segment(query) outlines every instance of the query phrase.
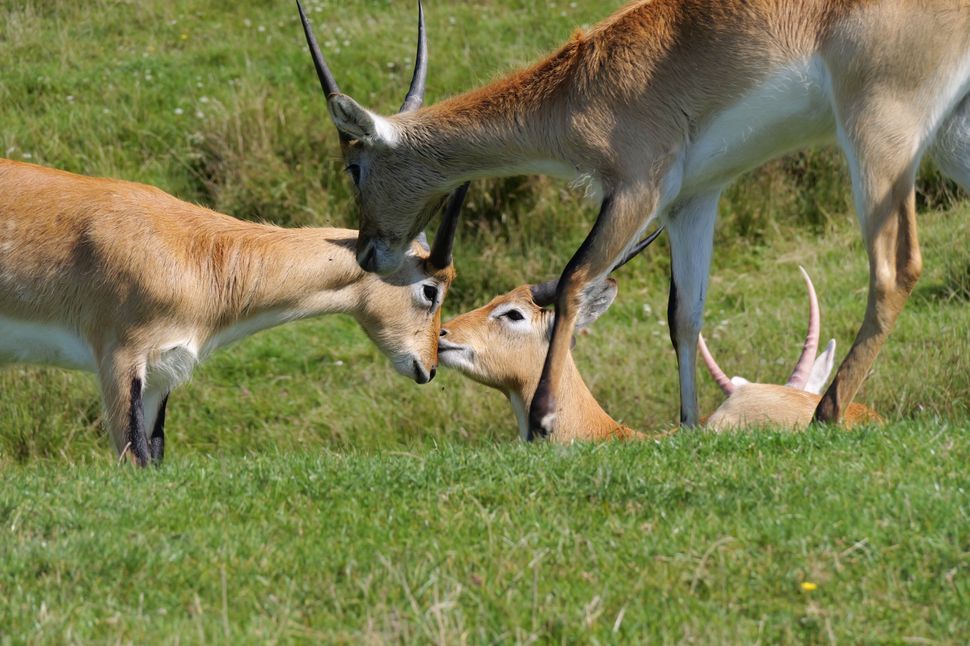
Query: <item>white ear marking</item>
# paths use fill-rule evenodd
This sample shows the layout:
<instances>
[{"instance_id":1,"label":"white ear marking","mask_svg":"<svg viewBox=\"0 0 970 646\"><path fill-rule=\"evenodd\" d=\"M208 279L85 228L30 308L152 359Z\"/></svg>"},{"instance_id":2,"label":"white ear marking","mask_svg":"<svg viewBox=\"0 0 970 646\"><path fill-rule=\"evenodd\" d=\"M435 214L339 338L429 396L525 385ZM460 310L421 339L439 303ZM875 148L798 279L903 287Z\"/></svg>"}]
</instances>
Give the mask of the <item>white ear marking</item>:
<instances>
[{"instance_id":1,"label":"white ear marking","mask_svg":"<svg viewBox=\"0 0 970 646\"><path fill-rule=\"evenodd\" d=\"M328 101L328 107L335 125L340 132L369 144L377 144L391 146L397 143L399 136L396 128L386 119L365 109L349 96L338 94L330 97Z\"/></svg>"},{"instance_id":2,"label":"white ear marking","mask_svg":"<svg viewBox=\"0 0 970 646\"><path fill-rule=\"evenodd\" d=\"M744 378L739 376L733 376L730 380L733 385L737 387L750 384L750 382Z\"/></svg>"}]
</instances>

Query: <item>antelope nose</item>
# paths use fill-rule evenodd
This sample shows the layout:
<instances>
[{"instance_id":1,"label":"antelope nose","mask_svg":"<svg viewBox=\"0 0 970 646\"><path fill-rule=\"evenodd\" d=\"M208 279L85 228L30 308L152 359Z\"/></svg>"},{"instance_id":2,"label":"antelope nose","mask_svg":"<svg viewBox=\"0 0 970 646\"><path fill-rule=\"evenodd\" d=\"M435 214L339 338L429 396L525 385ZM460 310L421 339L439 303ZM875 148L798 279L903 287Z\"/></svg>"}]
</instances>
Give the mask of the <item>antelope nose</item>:
<instances>
[{"instance_id":1,"label":"antelope nose","mask_svg":"<svg viewBox=\"0 0 970 646\"><path fill-rule=\"evenodd\" d=\"M358 239L357 252L357 260L360 267L366 271L371 272L376 271L376 248L372 240L361 237Z\"/></svg>"},{"instance_id":2,"label":"antelope nose","mask_svg":"<svg viewBox=\"0 0 970 646\"><path fill-rule=\"evenodd\" d=\"M436 371L436 366L431 368L429 375L429 382L435 378L437 370Z\"/></svg>"},{"instance_id":3,"label":"antelope nose","mask_svg":"<svg viewBox=\"0 0 970 646\"><path fill-rule=\"evenodd\" d=\"M420 363L415 359L412 360L412 366L414 379L419 385L427 384L433 378L435 370L432 368L430 375L426 372Z\"/></svg>"}]
</instances>

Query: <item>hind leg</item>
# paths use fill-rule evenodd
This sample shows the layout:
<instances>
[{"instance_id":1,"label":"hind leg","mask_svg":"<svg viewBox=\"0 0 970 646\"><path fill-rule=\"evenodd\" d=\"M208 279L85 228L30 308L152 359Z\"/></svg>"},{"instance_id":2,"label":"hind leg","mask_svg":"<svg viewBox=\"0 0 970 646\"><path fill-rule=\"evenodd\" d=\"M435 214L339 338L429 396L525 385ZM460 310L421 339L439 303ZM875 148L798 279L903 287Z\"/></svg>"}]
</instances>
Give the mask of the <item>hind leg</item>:
<instances>
[{"instance_id":1,"label":"hind leg","mask_svg":"<svg viewBox=\"0 0 970 646\"><path fill-rule=\"evenodd\" d=\"M851 348L815 411L815 420L837 422L853 399L893 328L923 268L917 233L915 203L915 175L922 143L919 139L919 122L912 122L886 107L895 105L895 97L882 101L872 93L843 104L843 124L839 135L849 160L858 219L869 259L869 284L867 310L861 327Z\"/></svg>"}]
</instances>

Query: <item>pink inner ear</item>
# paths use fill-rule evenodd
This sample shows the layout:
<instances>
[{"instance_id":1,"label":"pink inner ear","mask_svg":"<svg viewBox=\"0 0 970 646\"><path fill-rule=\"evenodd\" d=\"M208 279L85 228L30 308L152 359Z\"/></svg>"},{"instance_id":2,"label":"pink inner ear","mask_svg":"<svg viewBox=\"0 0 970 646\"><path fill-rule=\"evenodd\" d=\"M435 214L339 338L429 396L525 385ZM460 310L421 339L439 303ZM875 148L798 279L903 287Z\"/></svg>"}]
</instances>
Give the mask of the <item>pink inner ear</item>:
<instances>
[{"instance_id":1,"label":"pink inner ear","mask_svg":"<svg viewBox=\"0 0 970 646\"><path fill-rule=\"evenodd\" d=\"M812 366L817 352L820 333L820 314L817 296L811 280L804 268L799 267L805 281L809 296L809 313L808 328L802 352L788 380L785 385L800 390L804 390L811 375Z\"/></svg>"},{"instance_id":2,"label":"pink inner ear","mask_svg":"<svg viewBox=\"0 0 970 646\"><path fill-rule=\"evenodd\" d=\"M711 354L702 335L699 334L697 347L709 372L714 380L725 394L729 396L734 392L736 386L732 382L720 368Z\"/></svg>"}]
</instances>

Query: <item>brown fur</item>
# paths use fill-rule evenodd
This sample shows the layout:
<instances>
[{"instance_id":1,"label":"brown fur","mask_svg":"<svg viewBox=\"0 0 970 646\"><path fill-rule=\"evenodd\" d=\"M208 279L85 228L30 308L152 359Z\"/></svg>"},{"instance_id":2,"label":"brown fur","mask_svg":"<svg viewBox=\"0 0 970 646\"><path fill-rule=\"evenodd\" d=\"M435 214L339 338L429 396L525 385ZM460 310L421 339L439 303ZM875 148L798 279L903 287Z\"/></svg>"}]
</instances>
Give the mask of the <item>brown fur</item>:
<instances>
[{"instance_id":1,"label":"brown fur","mask_svg":"<svg viewBox=\"0 0 970 646\"><path fill-rule=\"evenodd\" d=\"M534 66L419 111L387 118L382 130L394 134L393 141L360 140L347 147L347 161L367 169L361 187L361 248L388 246L379 266L392 266L408 235L427 223L440 196L467 180L482 176L571 171L596 179L607 198L596 227L563 274L557 306L558 323L533 408L532 425L539 429L554 414L568 343L578 312L580 295L590 282L601 279L656 213L665 220L672 241L674 284L686 302L672 303L671 331L680 367L682 421L696 424L695 351L709 260L684 248L708 249L711 235L694 231L685 222L712 219L719 192L733 177L764 160L813 141L765 135L770 149L734 144L743 153L733 167L713 165L706 175L676 177L692 146L725 111L790 63L812 59L826 71L826 100L851 164L863 236L870 259L869 305L857 338L817 411L821 420L837 420L844 412L892 328L921 270L915 223L913 179L921 153L930 147L937 154L970 148L970 128L948 126L949 121L970 122L970 97L962 86L970 34L970 1L958 0L646 0L631 3ZM970 160L950 154L946 172L970 188ZM707 211L676 217L699 199Z\"/></svg>"},{"instance_id":2,"label":"brown fur","mask_svg":"<svg viewBox=\"0 0 970 646\"><path fill-rule=\"evenodd\" d=\"M523 402L526 410L530 407L540 379L539 369L547 352L554 313L535 304L529 286L523 286L496 298L486 305L448 321L443 325L440 353L442 365L455 369L477 382L499 390L516 406L516 400ZM737 388L703 424L705 428L721 431L748 426L768 425L801 430L809 425L821 396L785 386L766 384L747 384ZM573 360L571 352L567 351L560 396L549 439L554 442L659 439L670 432L642 433L616 422L602 408L588 389ZM883 422L873 409L851 402L842 421L844 427ZM525 325L518 327L492 315L504 311L510 306L526 315ZM525 434L523 412L517 410L521 434ZM471 349L464 360L459 359L462 347Z\"/></svg>"},{"instance_id":3,"label":"brown fur","mask_svg":"<svg viewBox=\"0 0 970 646\"><path fill-rule=\"evenodd\" d=\"M489 304L448 321L443 327L439 355L442 365L456 369L469 378L500 391L515 404L517 397L528 411L539 380L538 366L542 364L548 345L548 334L553 322L553 312L536 305L532 298L529 286L523 286L492 300ZM613 420L600 406L585 384L569 352L565 369L564 392L557 410L556 428L550 436L551 441L566 443L576 440L643 439L642 434ZM491 317L497 307L514 304L530 321L529 329L520 333L510 332L501 321ZM474 358L472 364L464 365L451 360L454 345L473 348Z\"/></svg>"},{"instance_id":4,"label":"brown fur","mask_svg":"<svg viewBox=\"0 0 970 646\"><path fill-rule=\"evenodd\" d=\"M415 300L423 282L439 286L438 305L455 275L453 268L430 268L425 252L415 247L414 255L398 272L383 278L360 270L353 257L357 231L327 228L294 230L246 222L177 199L154 187L117 180L86 177L29 164L0 159L0 318L28 325L52 324L76 336L89 347L101 382L109 429L119 452L126 446L131 379L139 378L147 391L161 388L166 392L188 374L171 377L152 373L154 368L174 346L191 348L196 362L221 344L283 322L330 312L350 313L402 372L410 369L409 358L428 372L436 366L440 309ZM219 337L242 325L232 339ZM0 352L0 362L19 359ZM156 411L146 411L146 421L154 418Z\"/></svg>"},{"instance_id":5,"label":"brown fur","mask_svg":"<svg viewBox=\"0 0 970 646\"><path fill-rule=\"evenodd\" d=\"M812 421L814 411L822 396L781 385L752 383L739 386L734 391L705 422L705 428L720 431L732 430L743 427L765 425L804 430ZM847 428L866 424L883 423L882 417L873 410L861 404L850 402L840 423Z\"/></svg>"}]
</instances>

